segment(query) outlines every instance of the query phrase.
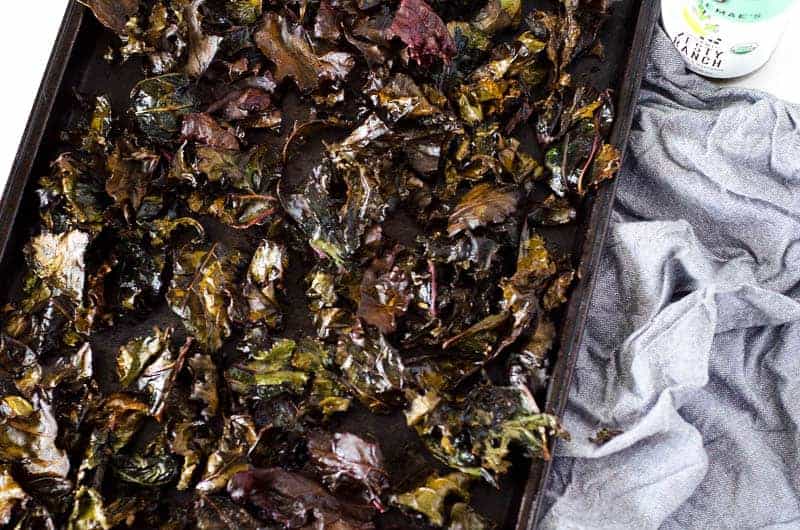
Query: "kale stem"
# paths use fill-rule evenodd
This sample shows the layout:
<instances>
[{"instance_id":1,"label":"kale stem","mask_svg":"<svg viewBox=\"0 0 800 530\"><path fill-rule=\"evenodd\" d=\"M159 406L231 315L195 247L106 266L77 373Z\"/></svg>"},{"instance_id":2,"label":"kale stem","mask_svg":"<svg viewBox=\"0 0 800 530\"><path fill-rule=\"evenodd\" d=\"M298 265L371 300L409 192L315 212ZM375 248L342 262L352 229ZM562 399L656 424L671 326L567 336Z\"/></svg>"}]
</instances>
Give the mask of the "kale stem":
<instances>
[{"instance_id":1,"label":"kale stem","mask_svg":"<svg viewBox=\"0 0 800 530\"><path fill-rule=\"evenodd\" d=\"M594 138L593 142L592 149L583 167L578 180L577 185L577 193L582 196L586 192L583 188L583 184L584 176L586 172L589 168L596 154L599 147L599 133L597 133Z\"/></svg>"},{"instance_id":2,"label":"kale stem","mask_svg":"<svg viewBox=\"0 0 800 530\"><path fill-rule=\"evenodd\" d=\"M195 285L202 273L202 272L209 263L219 243L214 242L212 246L197 269L191 281L187 287L187 291L193 289ZM188 296L186 296L181 307L181 311L184 310L188 302Z\"/></svg>"},{"instance_id":3,"label":"kale stem","mask_svg":"<svg viewBox=\"0 0 800 530\"><path fill-rule=\"evenodd\" d=\"M437 318L437 311L436 307L437 301L437 287L436 270L435 265L432 260L428 259L428 265L431 277L431 298L430 313L433 318Z\"/></svg>"}]
</instances>

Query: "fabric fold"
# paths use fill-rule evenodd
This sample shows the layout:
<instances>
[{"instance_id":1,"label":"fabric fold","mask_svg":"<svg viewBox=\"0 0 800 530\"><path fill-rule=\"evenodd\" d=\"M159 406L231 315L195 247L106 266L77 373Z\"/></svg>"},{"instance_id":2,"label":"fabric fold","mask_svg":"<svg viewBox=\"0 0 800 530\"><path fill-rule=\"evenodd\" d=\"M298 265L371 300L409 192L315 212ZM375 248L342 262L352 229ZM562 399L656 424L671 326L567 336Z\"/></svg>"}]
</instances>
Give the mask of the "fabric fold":
<instances>
[{"instance_id":1,"label":"fabric fold","mask_svg":"<svg viewBox=\"0 0 800 530\"><path fill-rule=\"evenodd\" d=\"M800 279L800 110L762 93L733 88L720 89L689 72L661 29L656 30L610 230L591 305L590 317L578 359L564 422L573 439L558 444L541 529L800 528L800 433ZM600 446L589 440L603 427L622 432Z\"/></svg>"}]
</instances>

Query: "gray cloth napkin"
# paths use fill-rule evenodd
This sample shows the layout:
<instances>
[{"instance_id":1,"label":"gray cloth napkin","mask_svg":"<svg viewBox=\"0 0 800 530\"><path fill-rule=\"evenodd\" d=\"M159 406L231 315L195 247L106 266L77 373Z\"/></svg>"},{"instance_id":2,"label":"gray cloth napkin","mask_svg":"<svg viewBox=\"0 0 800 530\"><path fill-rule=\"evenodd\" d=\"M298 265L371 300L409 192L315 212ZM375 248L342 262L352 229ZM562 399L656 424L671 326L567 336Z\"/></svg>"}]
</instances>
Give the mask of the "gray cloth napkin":
<instances>
[{"instance_id":1,"label":"gray cloth napkin","mask_svg":"<svg viewBox=\"0 0 800 530\"><path fill-rule=\"evenodd\" d=\"M621 179L614 216L564 421L573 439L559 444L541 529L800 528L800 204L800 109L761 93L733 88L721 89L687 71L665 34L657 28L631 138L629 155ZM602 427L624 431L600 447L588 440Z\"/></svg>"}]
</instances>

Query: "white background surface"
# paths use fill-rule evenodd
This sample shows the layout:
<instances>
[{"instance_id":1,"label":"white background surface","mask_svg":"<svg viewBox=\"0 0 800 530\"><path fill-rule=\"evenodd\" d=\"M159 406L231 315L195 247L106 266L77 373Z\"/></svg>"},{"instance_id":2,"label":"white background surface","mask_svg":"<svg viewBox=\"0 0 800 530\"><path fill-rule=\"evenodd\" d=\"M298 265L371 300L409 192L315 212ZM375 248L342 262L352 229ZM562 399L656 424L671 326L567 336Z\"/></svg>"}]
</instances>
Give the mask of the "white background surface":
<instances>
[{"instance_id":1,"label":"white background surface","mask_svg":"<svg viewBox=\"0 0 800 530\"><path fill-rule=\"evenodd\" d=\"M7 0L3 2L0 22L0 190L3 190L23 133L59 28L69 0L24 0L20 2Z\"/></svg>"},{"instance_id":2,"label":"white background surface","mask_svg":"<svg viewBox=\"0 0 800 530\"><path fill-rule=\"evenodd\" d=\"M20 2L6 0L3 4L0 28L0 93L0 189L3 189L13 161L57 33L60 23L69 0L24 0ZM785 99L800 103L800 31L793 26L785 35L770 63L757 73L737 81L733 84L765 90ZM794 20L800 16L800 1L795 8Z\"/></svg>"}]
</instances>

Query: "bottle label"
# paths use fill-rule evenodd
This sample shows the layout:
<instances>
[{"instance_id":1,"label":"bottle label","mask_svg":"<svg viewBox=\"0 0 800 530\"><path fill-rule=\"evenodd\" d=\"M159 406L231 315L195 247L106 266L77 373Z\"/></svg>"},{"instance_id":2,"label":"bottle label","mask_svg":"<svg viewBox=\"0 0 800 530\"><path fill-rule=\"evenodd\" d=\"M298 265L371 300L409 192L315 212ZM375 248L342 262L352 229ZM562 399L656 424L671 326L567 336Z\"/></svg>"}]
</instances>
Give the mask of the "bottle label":
<instances>
[{"instance_id":1,"label":"bottle label","mask_svg":"<svg viewBox=\"0 0 800 530\"><path fill-rule=\"evenodd\" d=\"M742 22L746 23L761 22L774 17L782 13L791 4L793 0L698 0L698 10L705 12L706 15L712 18L718 17L733 22Z\"/></svg>"},{"instance_id":2,"label":"bottle label","mask_svg":"<svg viewBox=\"0 0 800 530\"><path fill-rule=\"evenodd\" d=\"M768 60L777 43L786 21L786 17L776 16L785 12L794 0L662 0L662 16L665 29L690 68L697 72L711 77L724 78L738 77L756 70Z\"/></svg>"}]
</instances>

